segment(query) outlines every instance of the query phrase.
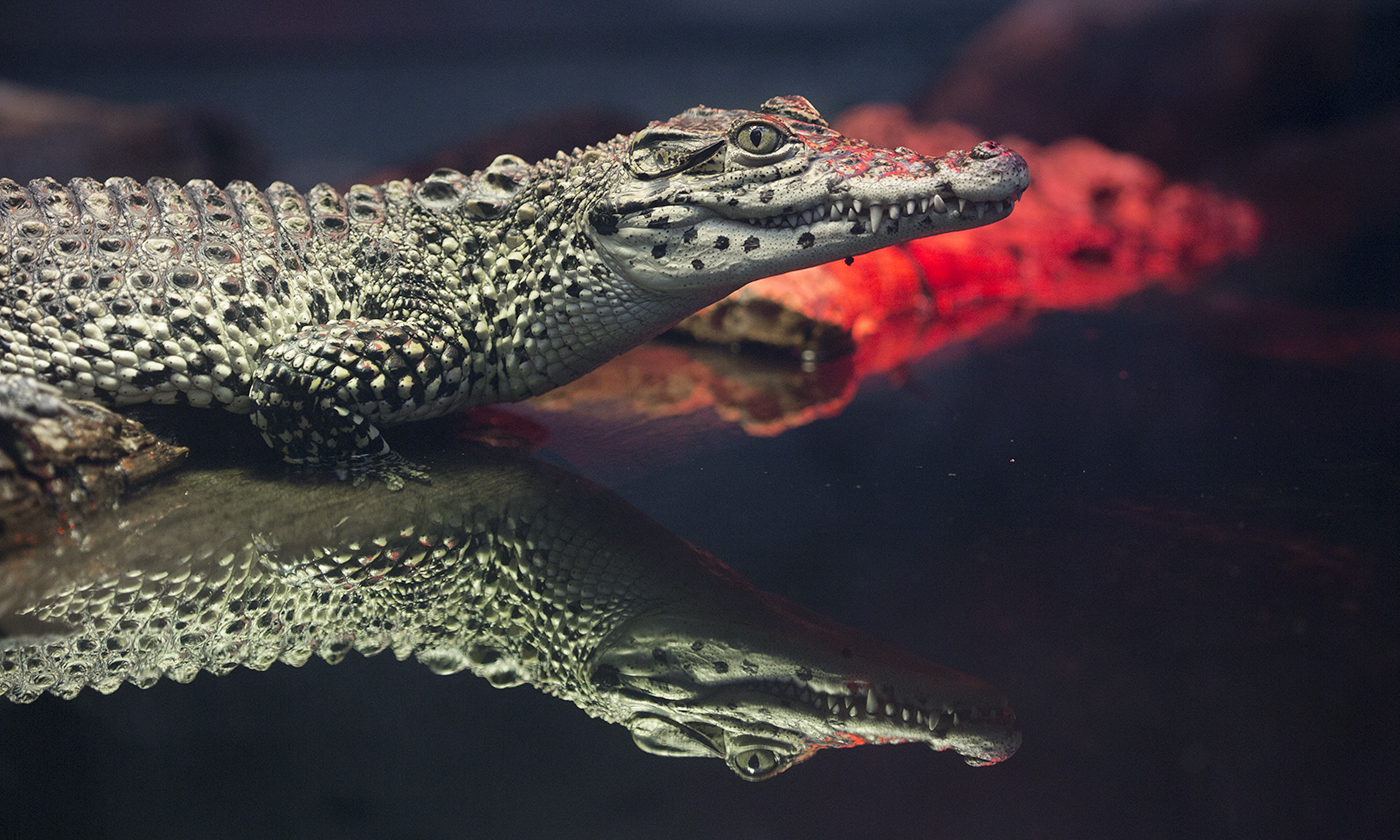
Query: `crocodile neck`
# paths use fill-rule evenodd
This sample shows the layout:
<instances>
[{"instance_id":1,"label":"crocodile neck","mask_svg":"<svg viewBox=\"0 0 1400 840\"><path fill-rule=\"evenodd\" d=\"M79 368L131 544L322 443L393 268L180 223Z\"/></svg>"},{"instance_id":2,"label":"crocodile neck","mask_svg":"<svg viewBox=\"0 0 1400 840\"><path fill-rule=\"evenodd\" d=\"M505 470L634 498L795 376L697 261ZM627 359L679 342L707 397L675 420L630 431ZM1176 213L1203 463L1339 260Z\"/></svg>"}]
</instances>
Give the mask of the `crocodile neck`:
<instances>
[{"instance_id":1,"label":"crocodile neck","mask_svg":"<svg viewBox=\"0 0 1400 840\"><path fill-rule=\"evenodd\" d=\"M461 397L442 410L526 398L568 382L623 351L648 340L687 315L719 299L742 284L741 279L663 293L625 280L601 255L591 217L597 216L599 201L629 177L622 163L631 139L621 137L583 152L530 164L506 155L471 177L443 169L421 183L397 182L380 186L391 213L401 217L406 246L378 274L354 278L339 291L349 303L346 316L431 322L440 334L448 324L460 327L469 350Z\"/></svg>"}]
</instances>

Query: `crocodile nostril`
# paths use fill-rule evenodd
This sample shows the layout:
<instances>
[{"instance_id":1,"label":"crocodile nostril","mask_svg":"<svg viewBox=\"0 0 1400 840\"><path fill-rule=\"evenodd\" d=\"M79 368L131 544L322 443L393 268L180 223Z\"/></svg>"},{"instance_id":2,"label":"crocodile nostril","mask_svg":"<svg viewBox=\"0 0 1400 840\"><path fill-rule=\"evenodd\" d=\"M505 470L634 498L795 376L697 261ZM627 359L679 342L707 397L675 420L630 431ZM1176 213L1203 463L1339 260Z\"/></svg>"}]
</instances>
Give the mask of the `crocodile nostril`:
<instances>
[{"instance_id":1,"label":"crocodile nostril","mask_svg":"<svg viewBox=\"0 0 1400 840\"><path fill-rule=\"evenodd\" d=\"M994 141L984 141L976 146L970 153L971 157L978 160L986 160L1000 156L1006 151L1006 148Z\"/></svg>"}]
</instances>

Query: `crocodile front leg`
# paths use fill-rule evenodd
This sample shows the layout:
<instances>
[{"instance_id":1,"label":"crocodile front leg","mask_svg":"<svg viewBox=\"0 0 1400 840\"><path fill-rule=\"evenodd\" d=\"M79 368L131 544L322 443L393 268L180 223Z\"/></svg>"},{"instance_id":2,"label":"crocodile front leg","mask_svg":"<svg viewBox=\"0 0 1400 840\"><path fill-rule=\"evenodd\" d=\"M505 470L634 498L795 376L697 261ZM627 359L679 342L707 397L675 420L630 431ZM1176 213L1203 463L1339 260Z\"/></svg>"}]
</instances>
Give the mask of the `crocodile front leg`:
<instances>
[{"instance_id":1,"label":"crocodile front leg","mask_svg":"<svg viewBox=\"0 0 1400 840\"><path fill-rule=\"evenodd\" d=\"M328 466L356 475L357 480L370 476L384 479L392 488L402 486L404 478L427 480L424 470L393 453L381 436L378 426L438 416L452 411L468 382L467 350L455 341L455 331L447 325L373 319L356 321L345 320L303 329L269 350L256 371L250 394L255 406L253 420L265 438L289 463Z\"/></svg>"}]
</instances>

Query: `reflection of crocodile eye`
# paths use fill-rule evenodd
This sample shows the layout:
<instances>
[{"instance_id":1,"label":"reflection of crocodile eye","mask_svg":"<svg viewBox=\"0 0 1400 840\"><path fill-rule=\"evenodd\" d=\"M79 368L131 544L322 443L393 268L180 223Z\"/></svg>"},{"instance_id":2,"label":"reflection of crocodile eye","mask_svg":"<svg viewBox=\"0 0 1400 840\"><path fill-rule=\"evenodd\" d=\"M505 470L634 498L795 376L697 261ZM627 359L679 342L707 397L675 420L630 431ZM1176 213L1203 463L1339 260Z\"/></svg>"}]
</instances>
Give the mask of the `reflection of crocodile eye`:
<instances>
[{"instance_id":1,"label":"reflection of crocodile eye","mask_svg":"<svg viewBox=\"0 0 1400 840\"><path fill-rule=\"evenodd\" d=\"M778 149L783 143L785 138L774 126L766 122L752 122L740 127L735 134L735 143L744 151L758 155L767 155Z\"/></svg>"},{"instance_id":2,"label":"reflection of crocodile eye","mask_svg":"<svg viewBox=\"0 0 1400 840\"><path fill-rule=\"evenodd\" d=\"M733 760L734 766L746 775L758 777L765 775L773 770L778 763L777 758L772 750L760 747L755 747L743 751L736 754Z\"/></svg>"}]
</instances>

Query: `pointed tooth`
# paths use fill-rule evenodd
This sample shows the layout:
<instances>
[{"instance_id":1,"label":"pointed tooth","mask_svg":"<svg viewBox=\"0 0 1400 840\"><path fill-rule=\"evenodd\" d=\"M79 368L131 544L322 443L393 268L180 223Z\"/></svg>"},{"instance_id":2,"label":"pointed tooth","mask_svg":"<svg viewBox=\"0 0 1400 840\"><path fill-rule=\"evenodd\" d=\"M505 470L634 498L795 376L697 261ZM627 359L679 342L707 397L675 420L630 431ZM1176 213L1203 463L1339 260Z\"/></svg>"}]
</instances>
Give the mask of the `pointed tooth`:
<instances>
[{"instance_id":1,"label":"pointed tooth","mask_svg":"<svg viewBox=\"0 0 1400 840\"><path fill-rule=\"evenodd\" d=\"M941 214L946 212L946 205L943 198L936 194L931 201L932 207L934 208L935 212Z\"/></svg>"},{"instance_id":2,"label":"pointed tooth","mask_svg":"<svg viewBox=\"0 0 1400 840\"><path fill-rule=\"evenodd\" d=\"M883 220L883 208L878 204L872 204L869 209L871 220L871 232L877 232Z\"/></svg>"},{"instance_id":3,"label":"pointed tooth","mask_svg":"<svg viewBox=\"0 0 1400 840\"><path fill-rule=\"evenodd\" d=\"M888 206L888 211L889 217L893 220L898 220L901 213L901 207L897 202Z\"/></svg>"},{"instance_id":4,"label":"pointed tooth","mask_svg":"<svg viewBox=\"0 0 1400 840\"><path fill-rule=\"evenodd\" d=\"M958 198L958 214L961 216L966 216L968 201L962 198Z\"/></svg>"},{"instance_id":5,"label":"pointed tooth","mask_svg":"<svg viewBox=\"0 0 1400 840\"><path fill-rule=\"evenodd\" d=\"M879 706L878 700L875 691L872 689L867 693L866 708L867 713L872 715L875 714Z\"/></svg>"},{"instance_id":6,"label":"pointed tooth","mask_svg":"<svg viewBox=\"0 0 1400 840\"><path fill-rule=\"evenodd\" d=\"M907 707L902 710L901 716L904 722L908 722L910 719L910 711Z\"/></svg>"},{"instance_id":7,"label":"pointed tooth","mask_svg":"<svg viewBox=\"0 0 1400 840\"><path fill-rule=\"evenodd\" d=\"M844 199L838 199L834 204L835 211L839 215L844 215L846 211L846 207Z\"/></svg>"},{"instance_id":8,"label":"pointed tooth","mask_svg":"<svg viewBox=\"0 0 1400 840\"><path fill-rule=\"evenodd\" d=\"M895 707L893 703L886 703L884 709L885 715L888 717L894 717L895 711Z\"/></svg>"},{"instance_id":9,"label":"pointed tooth","mask_svg":"<svg viewBox=\"0 0 1400 840\"><path fill-rule=\"evenodd\" d=\"M919 202L920 212L926 213L928 210L931 201L932 200L928 198L924 198Z\"/></svg>"},{"instance_id":10,"label":"pointed tooth","mask_svg":"<svg viewBox=\"0 0 1400 840\"><path fill-rule=\"evenodd\" d=\"M905 212L907 216L913 216L916 212L918 205L917 201L910 199L905 206Z\"/></svg>"},{"instance_id":11,"label":"pointed tooth","mask_svg":"<svg viewBox=\"0 0 1400 840\"><path fill-rule=\"evenodd\" d=\"M853 199L852 206L856 214L862 213L862 202L858 199Z\"/></svg>"},{"instance_id":12,"label":"pointed tooth","mask_svg":"<svg viewBox=\"0 0 1400 840\"><path fill-rule=\"evenodd\" d=\"M929 713L927 721L927 727L931 732L935 729L937 718L933 713Z\"/></svg>"},{"instance_id":13,"label":"pointed tooth","mask_svg":"<svg viewBox=\"0 0 1400 840\"><path fill-rule=\"evenodd\" d=\"M858 712L857 708L854 705L849 708L848 713L848 717L853 718L857 716Z\"/></svg>"}]
</instances>

